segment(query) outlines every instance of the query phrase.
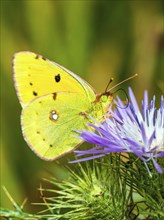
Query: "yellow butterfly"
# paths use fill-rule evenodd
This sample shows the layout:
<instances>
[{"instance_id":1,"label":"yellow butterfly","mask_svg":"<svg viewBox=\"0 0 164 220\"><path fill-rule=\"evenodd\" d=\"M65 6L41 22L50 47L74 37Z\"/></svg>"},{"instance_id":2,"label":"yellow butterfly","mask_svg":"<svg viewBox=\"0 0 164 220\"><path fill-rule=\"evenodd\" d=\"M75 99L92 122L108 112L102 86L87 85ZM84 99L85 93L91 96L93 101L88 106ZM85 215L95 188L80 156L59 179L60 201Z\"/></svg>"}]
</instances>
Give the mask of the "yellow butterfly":
<instances>
[{"instance_id":1,"label":"yellow butterfly","mask_svg":"<svg viewBox=\"0 0 164 220\"><path fill-rule=\"evenodd\" d=\"M86 123L90 120L91 116L97 120L102 121L104 116L108 113L108 109L111 104L112 96L110 92L108 91L102 94L97 94L95 90L90 85L77 75L56 63L49 60L40 55L30 52L19 52L14 55L13 62L14 79L16 91L23 110L22 109L21 120L22 130L24 138L32 150L41 158L47 160L53 160L58 158L75 149L82 141L74 137L75 129L81 130L86 128Z\"/></svg>"}]
</instances>

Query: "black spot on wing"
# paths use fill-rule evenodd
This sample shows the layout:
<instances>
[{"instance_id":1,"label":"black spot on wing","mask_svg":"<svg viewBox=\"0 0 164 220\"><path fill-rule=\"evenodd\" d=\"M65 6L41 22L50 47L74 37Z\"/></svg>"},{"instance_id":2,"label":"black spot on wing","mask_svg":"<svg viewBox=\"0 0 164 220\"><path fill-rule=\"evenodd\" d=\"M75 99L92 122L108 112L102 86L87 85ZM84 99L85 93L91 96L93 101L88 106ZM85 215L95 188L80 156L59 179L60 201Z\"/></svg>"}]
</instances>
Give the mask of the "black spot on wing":
<instances>
[{"instance_id":1,"label":"black spot on wing","mask_svg":"<svg viewBox=\"0 0 164 220\"><path fill-rule=\"evenodd\" d=\"M36 96L38 95L38 93L34 91L33 90L33 95Z\"/></svg>"},{"instance_id":2,"label":"black spot on wing","mask_svg":"<svg viewBox=\"0 0 164 220\"><path fill-rule=\"evenodd\" d=\"M57 83L60 82L61 78L60 74L56 75L55 76L55 80Z\"/></svg>"},{"instance_id":3,"label":"black spot on wing","mask_svg":"<svg viewBox=\"0 0 164 220\"><path fill-rule=\"evenodd\" d=\"M33 86L33 83L31 82L28 84L31 86Z\"/></svg>"},{"instance_id":4,"label":"black spot on wing","mask_svg":"<svg viewBox=\"0 0 164 220\"><path fill-rule=\"evenodd\" d=\"M41 57L45 62L46 60L46 58L42 56Z\"/></svg>"},{"instance_id":5,"label":"black spot on wing","mask_svg":"<svg viewBox=\"0 0 164 220\"><path fill-rule=\"evenodd\" d=\"M35 59L39 59L39 55L37 54L36 53Z\"/></svg>"},{"instance_id":6,"label":"black spot on wing","mask_svg":"<svg viewBox=\"0 0 164 220\"><path fill-rule=\"evenodd\" d=\"M46 58L37 54L36 53L35 59L39 59L40 58L45 61L48 60Z\"/></svg>"},{"instance_id":7,"label":"black spot on wing","mask_svg":"<svg viewBox=\"0 0 164 220\"><path fill-rule=\"evenodd\" d=\"M53 93L53 99L56 100L57 94L58 93Z\"/></svg>"}]
</instances>

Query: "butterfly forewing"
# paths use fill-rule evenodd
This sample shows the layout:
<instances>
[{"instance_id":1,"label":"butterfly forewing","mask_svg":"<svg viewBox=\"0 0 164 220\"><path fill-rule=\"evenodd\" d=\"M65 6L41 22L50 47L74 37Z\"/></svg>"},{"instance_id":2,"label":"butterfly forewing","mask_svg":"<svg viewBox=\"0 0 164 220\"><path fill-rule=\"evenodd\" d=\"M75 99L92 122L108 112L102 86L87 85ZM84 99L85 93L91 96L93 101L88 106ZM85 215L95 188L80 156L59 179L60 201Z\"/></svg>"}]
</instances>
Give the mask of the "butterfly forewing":
<instances>
[{"instance_id":1,"label":"butterfly forewing","mask_svg":"<svg viewBox=\"0 0 164 220\"><path fill-rule=\"evenodd\" d=\"M23 107L27 105L30 101L38 97L56 92L75 92L86 96L90 101L94 101L95 97L95 93L91 87L77 75L56 63L52 62L40 55L30 52L20 52L15 54L13 61L14 77L15 84L19 99Z\"/></svg>"}]
</instances>

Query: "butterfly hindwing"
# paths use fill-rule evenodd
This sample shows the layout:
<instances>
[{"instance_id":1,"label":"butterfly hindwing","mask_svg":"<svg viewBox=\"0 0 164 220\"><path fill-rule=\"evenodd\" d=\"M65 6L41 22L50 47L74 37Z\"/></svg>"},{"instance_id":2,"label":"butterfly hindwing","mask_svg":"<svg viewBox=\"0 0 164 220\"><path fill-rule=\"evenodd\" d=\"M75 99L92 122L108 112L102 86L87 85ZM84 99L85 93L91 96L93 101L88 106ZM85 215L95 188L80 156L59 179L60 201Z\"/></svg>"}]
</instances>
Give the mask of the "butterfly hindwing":
<instances>
[{"instance_id":1,"label":"butterfly hindwing","mask_svg":"<svg viewBox=\"0 0 164 220\"><path fill-rule=\"evenodd\" d=\"M55 93L41 97L37 98L31 102L24 109L22 113L21 121L23 130L24 137L28 144L35 153L40 157L47 160L52 160L57 158L71 151L82 141L74 137L75 134L74 129L84 129L86 125L87 120L84 113L91 108L91 104L85 96L81 94L75 93L64 93Z\"/></svg>"}]
</instances>

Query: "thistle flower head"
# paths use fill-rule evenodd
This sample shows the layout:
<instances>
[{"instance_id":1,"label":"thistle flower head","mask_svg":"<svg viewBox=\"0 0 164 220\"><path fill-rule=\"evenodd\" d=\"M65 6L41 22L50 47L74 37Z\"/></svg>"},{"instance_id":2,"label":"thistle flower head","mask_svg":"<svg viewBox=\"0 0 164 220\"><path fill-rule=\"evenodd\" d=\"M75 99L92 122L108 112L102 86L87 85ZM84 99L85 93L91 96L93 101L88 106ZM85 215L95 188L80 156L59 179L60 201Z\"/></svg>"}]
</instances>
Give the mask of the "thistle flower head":
<instances>
[{"instance_id":1,"label":"thistle flower head","mask_svg":"<svg viewBox=\"0 0 164 220\"><path fill-rule=\"evenodd\" d=\"M162 95L159 109L156 108L155 103L155 95L149 104L148 97L148 93L146 90L142 102L142 110L140 110L135 97L130 87L129 92L130 102L126 108L121 100L117 97L117 108L111 112L112 117L106 119L104 123L102 124L97 123L96 125L88 124L95 129L97 133L85 130L79 131L80 137L85 141L96 145L97 146L89 150L81 151L75 151L78 157L81 156L85 156L85 158L79 159L78 161L88 160L103 156L110 153L115 152L131 152L133 153L142 160L143 160L146 166L148 161L152 160L153 163L156 169L159 173L162 173L162 169L158 163L156 162L156 158L164 156L164 100ZM88 155L92 155L87 158Z\"/></svg>"}]
</instances>

